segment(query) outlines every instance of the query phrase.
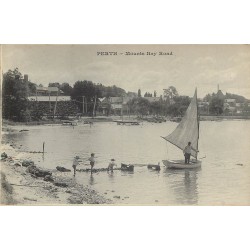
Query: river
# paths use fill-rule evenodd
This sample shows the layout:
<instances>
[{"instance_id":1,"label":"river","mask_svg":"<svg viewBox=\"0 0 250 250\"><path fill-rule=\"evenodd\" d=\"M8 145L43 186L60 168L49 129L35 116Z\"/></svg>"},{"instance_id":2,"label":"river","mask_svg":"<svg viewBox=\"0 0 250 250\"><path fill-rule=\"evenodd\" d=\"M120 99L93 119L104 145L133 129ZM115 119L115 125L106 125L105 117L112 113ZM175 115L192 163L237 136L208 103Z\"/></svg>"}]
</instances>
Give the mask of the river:
<instances>
[{"instance_id":1,"label":"river","mask_svg":"<svg viewBox=\"0 0 250 250\"><path fill-rule=\"evenodd\" d=\"M158 124L144 123L138 126L120 126L110 122L100 122L92 125L80 124L75 127L56 125L13 127L17 129L26 129L30 131L12 133L3 135L3 140L23 145L19 151L42 151L43 142L45 142L45 154L28 154L39 166L50 169L54 169L58 166L63 166L71 169L73 157L77 155L84 161L77 168L85 168L90 167L87 159L93 151L96 157L96 168L107 167L111 158L115 158L119 168L121 163L135 164L134 173L116 171L112 173L102 172L91 174L84 172L76 172L76 182L91 186L107 198L113 199L116 204L133 205L250 205L250 199L250 121L242 120L204 121L200 122L199 156L202 160L202 167L198 170L170 170L163 166L162 159L177 159L184 158L181 150L163 140L160 136L165 136L172 132L178 123L168 122ZM147 168L147 163L156 164L161 163L161 171L155 171ZM73 177L71 172L66 175Z\"/></svg>"}]
</instances>

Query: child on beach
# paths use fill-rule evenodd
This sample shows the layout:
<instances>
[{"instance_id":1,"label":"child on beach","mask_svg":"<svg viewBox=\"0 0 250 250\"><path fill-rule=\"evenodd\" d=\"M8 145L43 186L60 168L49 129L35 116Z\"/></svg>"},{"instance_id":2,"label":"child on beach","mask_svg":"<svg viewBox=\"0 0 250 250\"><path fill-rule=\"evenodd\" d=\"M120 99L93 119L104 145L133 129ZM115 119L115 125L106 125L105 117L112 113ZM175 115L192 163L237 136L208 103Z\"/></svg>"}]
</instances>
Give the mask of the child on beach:
<instances>
[{"instance_id":1,"label":"child on beach","mask_svg":"<svg viewBox=\"0 0 250 250\"><path fill-rule=\"evenodd\" d=\"M79 160L78 162L79 156L75 156L73 160L73 165L72 166L74 170L74 175L75 177L76 170L76 166L79 165Z\"/></svg>"},{"instance_id":2,"label":"child on beach","mask_svg":"<svg viewBox=\"0 0 250 250\"><path fill-rule=\"evenodd\" d=\"M115 159L111 159L111 160L108 166L108 172L110 169L112 173L113 171L113 167L116 166Z\"/></svg>"},{"instance_id":3,"label":"child on beach","mask_svg":"<svg viewBox=\"0 0 250 250\"><path fill-rule=\"evenodd\" d=\"M91 167L91 173L92 175L92 170L94 166L95 162L94 153L91 153L91 157L89 159Z\"/></svg>"}]
</instances>

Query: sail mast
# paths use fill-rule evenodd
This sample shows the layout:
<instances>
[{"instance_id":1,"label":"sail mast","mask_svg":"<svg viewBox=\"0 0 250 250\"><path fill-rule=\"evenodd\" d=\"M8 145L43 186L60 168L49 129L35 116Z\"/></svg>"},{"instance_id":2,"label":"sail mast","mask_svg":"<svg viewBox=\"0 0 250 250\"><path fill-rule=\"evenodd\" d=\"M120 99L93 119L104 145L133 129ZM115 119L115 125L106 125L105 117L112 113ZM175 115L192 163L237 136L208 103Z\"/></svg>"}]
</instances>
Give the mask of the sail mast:
<instances>
[{"instance_id":1,"label":"sail mast","mask_svg":"<svg viewBox=\"0 0 250 250\"><path fill-rule=\"evenodd\" d=\"M197 95L197 87L195 91L196 95L196 101L197 115L197 120L198 134L197 142L197 146L196 146L198 152L199 136L199 117L198 110ZM198 153L197 151L196 157L195 157L197 161Z\"/></svg>"}]
</instances>

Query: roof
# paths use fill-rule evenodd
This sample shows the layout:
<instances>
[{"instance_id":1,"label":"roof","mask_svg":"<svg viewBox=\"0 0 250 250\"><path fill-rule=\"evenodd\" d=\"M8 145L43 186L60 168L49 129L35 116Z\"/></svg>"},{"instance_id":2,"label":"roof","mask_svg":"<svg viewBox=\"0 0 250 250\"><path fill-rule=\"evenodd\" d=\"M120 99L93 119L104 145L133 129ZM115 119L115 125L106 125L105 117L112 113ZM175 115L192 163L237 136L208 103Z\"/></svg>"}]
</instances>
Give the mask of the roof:
<instances>
[{"instance_id":1,"label":"roof","mask_svg":"<svg viewBox=\"0 0 250 250\"><path fill-rule=\"evenodd\" d=\"M134 98L132 97L110 97L110 99L109 99L111 103L121 103L126 104L131 100Z\"/></svg>"},{"instance_id":2,"label":"roof","mask_svg":"<svg viewBox=\"0 0 250 250\"><path fill-rule=\"evenodd\" d=\"M32 101L36 101L36 97L37 99L37 101L46 102L50 102L48 101L55 102L56 100L57 97L57 101L71 101L71 97L69 96L57 96L59 97L53 96L36 96L38 97L34 96L31 96L27 98L29 99L27 100Z\"/></svg>"},{"instance_id":3,"label":"roof","mask_svg":"<svg viewBox=\"0 0 250 250\"><path fill-rule=\"evenodd\" d=\"M38 87L40 86L36 87L36 90L39 91L44 91L53 92L57 92L58 91L58 87Z\"/></svg>"},{"instance_id":4,"label":"roof","mask_svg":"<svg viewBox=\"0 0 250 250\"><path fill-rule=\"evenodd\" d=\"M110 97L110 102L113 103L121 103L122 101L122 97Z\"/></svg>"},{"instance_id":5,"label":"roof","mask_svg":"<svg viewBox=\"0 0 250 250\"><path fill-rule=\"evenodd\" d=\"M102 102L107 98L104 97L102 98L98 98L99 101Z\"/></svg>"},{"instance_id":6,"label":"roof","mask_svg":"<svg viewBox=\"0 0 250 250\"><path fill-rule=\"evenodd\" d=\"M237 100L236 99L225 99L225 101L231 102L229 101L233 102Z\"/></svg>"}]
</instances>

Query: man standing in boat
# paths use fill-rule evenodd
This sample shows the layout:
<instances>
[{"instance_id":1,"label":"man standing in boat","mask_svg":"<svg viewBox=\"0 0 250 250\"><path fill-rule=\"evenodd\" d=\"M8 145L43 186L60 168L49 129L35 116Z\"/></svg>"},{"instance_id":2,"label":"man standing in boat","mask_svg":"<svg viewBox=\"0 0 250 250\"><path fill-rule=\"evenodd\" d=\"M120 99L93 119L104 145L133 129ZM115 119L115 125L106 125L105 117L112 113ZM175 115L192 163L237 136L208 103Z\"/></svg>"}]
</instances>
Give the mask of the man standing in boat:
<instances>
[{"instance_id":1,"label":"man standing in boat","mask_svg":"<svg viewBox=\"0 0 250 250\"><path fill-rule=\"evenodd\" d=\"M199 151L195 149L191 146L191 142L188 142L188 145L184 148L183 152L185 157L185 164L189 164L190 161L191 151L192 150L196 152L197 152Z\"/></svg>"}]
</instances>

